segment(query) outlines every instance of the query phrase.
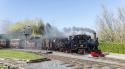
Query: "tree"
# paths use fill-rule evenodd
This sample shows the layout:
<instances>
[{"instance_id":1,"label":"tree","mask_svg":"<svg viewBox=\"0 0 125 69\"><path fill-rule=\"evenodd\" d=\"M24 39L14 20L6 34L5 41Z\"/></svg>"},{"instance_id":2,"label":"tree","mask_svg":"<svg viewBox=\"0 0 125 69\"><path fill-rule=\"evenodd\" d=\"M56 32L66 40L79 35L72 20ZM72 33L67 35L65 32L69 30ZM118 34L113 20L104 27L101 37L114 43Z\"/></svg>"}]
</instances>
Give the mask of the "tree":
<instances>
[{"instance_id":1,"label":"tree","mask_svg":"<svg viewBox=\"0 0 125 69\"><path fill-rule=\"evenodd\" d=\"M118 42L125 42L125 31L124 33L125 27L125 12L123 8L121 8L117 9L117 13L119 14L116 14L116 15L107 9L108 8L103 7L103 11L101 15L97 17L97 26L98 28L97 29L99 37L101 40L110 41L115 42L113 41Z\"/></svg>"},{"instance_id":2,"label":"tree","mask_svg":"<svg viewBox=\"0 0 125 69\"><path fill-rule=\"evenodd\" d=\"M31 30L31 35L43 35L44 31L44 24L42 20L40 19L35 19L33 20L27 20L21 21L14 23L9 26L9 34L15 35L17 37L21 36L23 34L23 30L24 31L27 29L24 27L29 26L30 26ZM25 28L25 30L23 29Z\"/></svg>"}]
</instances>

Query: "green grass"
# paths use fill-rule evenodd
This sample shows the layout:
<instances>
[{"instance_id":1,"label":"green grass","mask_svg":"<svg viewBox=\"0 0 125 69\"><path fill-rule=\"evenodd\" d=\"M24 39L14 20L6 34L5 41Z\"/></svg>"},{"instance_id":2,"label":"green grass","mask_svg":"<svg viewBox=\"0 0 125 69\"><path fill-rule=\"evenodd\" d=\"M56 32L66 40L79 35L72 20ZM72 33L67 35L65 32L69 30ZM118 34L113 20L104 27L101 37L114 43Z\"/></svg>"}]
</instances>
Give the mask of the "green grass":
<instances>
[{"instance_id":1,"label":"green grass","mask_svg":"<svg viewBox=\"0 0 125 69\"><path fill-rule=\"evenodd\" d=\"M116 53L125 54L125 44L116 43L110 42L100 42L99 48L103 51L105 52L109 52Z\"/></svg>"},{"instance_id":2,"label":"green grass","mask_svg":"<svg viewBox=\"0 0 125 69\"><path fill-rule=\"evenodd\" d=\"M5 65L0 64L0 69L8 69L3 66Z\"/></svg>"},{"instance_id":3,"label":"green grass","mask_svg":"<svg viewBox=\"0 0 125 69\"><path fill-rule=\"evenodd\" d=\"M7 49L0 49L0 57L3 58L10 58L14 59L12 58L17 59L22 59L31 60L43 58L43 56L37 55L36 54L27 52L15 50Z\"/></svg>"}]
</instances>

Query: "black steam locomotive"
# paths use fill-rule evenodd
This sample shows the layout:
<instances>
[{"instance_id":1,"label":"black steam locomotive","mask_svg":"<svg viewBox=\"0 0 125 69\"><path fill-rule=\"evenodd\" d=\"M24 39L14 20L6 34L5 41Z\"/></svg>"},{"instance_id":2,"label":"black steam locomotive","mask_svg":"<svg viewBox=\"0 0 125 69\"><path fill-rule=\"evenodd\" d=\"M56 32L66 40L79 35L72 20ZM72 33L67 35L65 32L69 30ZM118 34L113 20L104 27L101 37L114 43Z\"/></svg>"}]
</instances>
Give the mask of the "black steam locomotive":
<instances>
[{"instance_id":1,"label":"black steam locomotive","mask_svg":"<svg viewBox=\"0 0 125 69\"><path fill-rule=\"evenodd\" d=\"M47 50L60 51L60 52L75 53L84 54L89 53L93 51L97 51L98 49L98 44L99 46L98 39L96 37L96 33L92 33L94 34L94 38L92 40L91 36L85 34L77 35L70 36L67 38L47 38L43 39L42 44L42 49Z\"/></svg>"}]
</instances>

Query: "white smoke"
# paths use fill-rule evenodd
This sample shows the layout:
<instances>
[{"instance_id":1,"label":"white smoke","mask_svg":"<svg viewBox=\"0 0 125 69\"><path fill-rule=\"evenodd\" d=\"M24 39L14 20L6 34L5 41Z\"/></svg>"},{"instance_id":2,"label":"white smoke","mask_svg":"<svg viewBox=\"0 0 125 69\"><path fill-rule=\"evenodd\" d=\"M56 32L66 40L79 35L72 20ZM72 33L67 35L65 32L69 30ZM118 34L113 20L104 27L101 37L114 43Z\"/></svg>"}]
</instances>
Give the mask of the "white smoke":
<instances>
[{"instance_id":1,"label":"white smoke","mask_svg":"<svg viewBox=\"0 0 125 69\"><path fill-rule=\"evenodd\" d=\"M47 23L44 28L44 32L43 39L44 37L47 38L64 38L64 36L65 38L64 33L60 32L57 28L53 26L48 23Z\"/></svg>"},{"instance_id":2,"label":"white smoke","mask_svg":"<svg viewBox=\"0 0 125 69\"><path fill-rule=\"evenodd\" d=\"M74 27L64 28L63 31L59 31L56 27L53 26L48 23L44 26L44 30L41 31L43 31L43 35L42 38L63 38L68 37L74 35L82 34L86 34L86 32L89 33L93 33L91 34L96 33L94 30L87 28L78 27Z\"/></svg>"},{"instance_id":3,"label":"white smoke","mask_svg":"<svg viewBox=\"0 0 125 69\"><path fill-rule=\"evenodd\" d=\"M73 28L64 28L64 32L66 36L75 35L79 34L83 34L87 32L88 33L93 33L91 34L96 33L95 31L89 28L76 27L71 27Z\"/></svg>"}]
</instances>

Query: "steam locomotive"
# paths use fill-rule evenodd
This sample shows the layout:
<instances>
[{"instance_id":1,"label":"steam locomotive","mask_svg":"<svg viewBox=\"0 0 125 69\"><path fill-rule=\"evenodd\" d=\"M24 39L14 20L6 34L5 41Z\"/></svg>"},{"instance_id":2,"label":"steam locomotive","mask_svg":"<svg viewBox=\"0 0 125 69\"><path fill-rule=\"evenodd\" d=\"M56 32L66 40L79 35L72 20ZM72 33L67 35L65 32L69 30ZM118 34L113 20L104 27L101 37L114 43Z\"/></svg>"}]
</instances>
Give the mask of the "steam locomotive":
<instances>
[{"instance_id":1,"label":"steam locomotive","mask_svg":"<svg viewBox=\"0 0 125 69\"><path fill-rule=\"evenodd\" d=\"M27 48L35 49L37 48L47 50L57 51L69 53L73 53L86 54L91 54L93 56L105 56L100 52L102 51L98 49L99 44L98 39L96 36L96 33L93 33L93 38L90 37L92 36L84 34L74 35L67 37L62 37L64 38L59 37L45 38L47 37L43 38L42 37L42 41L40 40L39 39L40 43L39 41L40 44L38 44L38 42L32 45L27 45ZM10 39L12 40L1 39L0 42L0 48L21 48L21 49L26 47L22 44L25 44L25 42L20 41L22 40L15 39L17 40L13 39L14 40ZM31 38L30 40L32 40Z\"/></svg>"},{"instance_id":2,"label":"steam locomotive","mask_svg":"<svg viewBox=\"0 0 125 69\"><path fill-rule=\"evenodd\" d=\"M84 54L89 53L93 51L98 51L99 49L98 50L99 41L98 43L98 38L96 38L96 33L93 33L94 37L92 40L91 36L85 34L75 35L70 36L66 38L47 38L43 39L42 44L42 49L47 50L60 51L60 52L75 53Z\"/></svg>"}]
</instances>

